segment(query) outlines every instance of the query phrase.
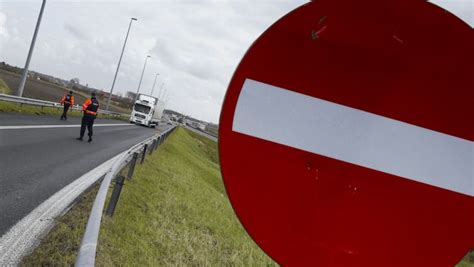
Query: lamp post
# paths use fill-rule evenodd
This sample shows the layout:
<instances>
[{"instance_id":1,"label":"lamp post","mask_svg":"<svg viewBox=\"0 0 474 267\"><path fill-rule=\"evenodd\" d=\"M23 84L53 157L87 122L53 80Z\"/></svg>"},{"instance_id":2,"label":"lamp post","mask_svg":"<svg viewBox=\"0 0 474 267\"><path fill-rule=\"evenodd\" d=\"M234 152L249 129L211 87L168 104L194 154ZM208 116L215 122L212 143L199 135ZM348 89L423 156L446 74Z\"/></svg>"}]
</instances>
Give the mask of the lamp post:
<instances>
[{"instance_id":1,"label":"lamp post","mask_svg":"<svg viewBox=\"0 0 474 267\"><path fill-rule=\"evenodd\" d=\"M133 21L137 21L137 18L131 18L123 46L121 53L116 71L114 77L107 103L106 108L107 112L109 109L109 107L112 96L113 91L116 80L119 70L121 62L124 52L128 38L131 27Z\"/></svg>"},{"instance_id":2,"label":"lamp post","mask_svg":"<svg viewBox=\"0 0 474 267\"><path fill-rule=\"evenodd\" d=\"M24 88L26 81L28 73L29 66L33 52L37 36L41 22L43 14L44 9L46 4L46 0L43 0L39 15L36 26L30 46L26 62L23 71L20 83L18 88L17 95L21 97L23 94Z\"/></svg>"},{"instance_id":3,"label":"lamp post","mask_svg":"<svg viewBox=\"0 0 474 267\"><path fill-rule=\"evenodd\" d=\"M138 99L138 96L142 81L145 69L146 69L146 66L148 58L152 58L150 57L152 56L148 55L147 56L145 59L145 61L144 66L142 71L140 80L137 90L135 101Z\"/></svg>"},{"instance_id":4,"label":"lamp post","mask_svg":"<svg viewBox=\"0 0 474 267\"><path fill-rule=\"evenodd\" d=\"M151 96L153 96L155 86L157 78L159 75L159 73L157 73L155 77L155 78L151 92Z\"/></svg>"},{"instance_id":5,"label":"lamp post","mask_svg":"<svg viewBox=\"0 0 474 267\"><path fill-rule=\"evenodd\" d=\"M163 93L163 97L162 95L163 103L168 95L167 94L167 90L166 87Z\"/></svg>"},{"instance_id":6,"label":"lamp post","mask_svg":"<svg viewBox=\"0 0 474 267\"><path fill-rule=\"evenodd\" d=\"M162 82L160 86L160 88L158 96L159 100L161 97L162 90L164 83L164 82Z\"/></svg>"}]
</instances>

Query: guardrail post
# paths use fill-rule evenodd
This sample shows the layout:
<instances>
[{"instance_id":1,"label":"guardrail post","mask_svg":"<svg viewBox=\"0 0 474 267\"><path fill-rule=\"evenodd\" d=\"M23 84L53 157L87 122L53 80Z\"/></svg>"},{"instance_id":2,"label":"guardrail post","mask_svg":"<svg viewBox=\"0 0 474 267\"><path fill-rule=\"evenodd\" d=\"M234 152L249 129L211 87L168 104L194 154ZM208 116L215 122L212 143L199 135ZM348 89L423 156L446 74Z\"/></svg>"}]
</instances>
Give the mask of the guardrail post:
<instances>
[{"instance_id":1,"label":"guardrail post","mask_svg":"<svg viewBox=\"0 0 474 267\"><path fill-rule=\"evenodd\" d=\"M136 152L134 152L132 159L130 163L128 172L127 177L128 180L132 179L135 167L138 157L138 153Z\"/></svg>"},{"instance_id":2,"label":"guardrail post","mask_svg":"<svg viewBox=\"0 0 474 267\"><path fill-rule=\"evenodd\" d=\"M157 137L155 140L155 144L153 148L154 152L156 150L159 144L159 142L157 141L159 141Z\"/></svg>"},{"instance_id":3,"label":"guardrail post","mask_svg":"<svg viewBox=\"0 0 474 267\"><path fill-rule=\"evenodd\" d=\"M145 144L144 146L142 155L140 164L143 164L145 159L147 149L148 145L149 144Z\"/></svg>"},{"instance_id":4,"label":"guardrail post","mask_svg":"<svg viewBox=\"0 0 474 267\"><path fill-rule=\"evenodd\" d=\"M161 136L159 136L156 140L156 146L154 148L156 151L161 143Z\"/></svg>"},{"instance_id":5,"label":"guardrail post","mask_svg":"<svg viewBox=\"0 0 474 267\"><path fill-rule=\"evenodd\" d=\"M158 136L157 141L157 143L155 149L156 151L158 148L161 144L161 136Z\"/></svg>"},{"instance_id":6,"label":"guardrail post","mask_svg":"<svg viewBox=\"0 0 474 267\"><path fill-rule=\"evenodd\" d=\"M109 204L107 209L106 214L107 215L111 217L113 216L115 209L119 199L122 188L124 184L125 177L120 175L116 177L116 179L114 187Z\"/></svg>"},{"instance_id":7,"label":"guardrail post","mask_svg":"<svg viewBox=\"0 0 474 267\"><path fill-rule=\"evenodd\" d=\"M160 137L156 138L156 144L154 148L154 150L158 150L156 149L158 148L160 143L158 142L160 141L159 138Z\"/></svg>"},{"instance_id":8,"label":"guardrail post","mask_svg":"<svg viewBox=\"0 0 474 267\"><path fill-rule=\"evenodd\" d=\"M155 149L156 144L157 140L155 139L153 139L152 143L149 150L149 151L150 156Z\"/></svg>"},{"instance_id":9,"label":"guardrail post","mask_svg":"<svg viewBox=\"0 0 474 267\"><path fill-rule=\"evenodd\" d=\"M161 145L162 141L162 136L161 134L158 138L158 146L157 147Z\"/></svg>"}]
</instances>

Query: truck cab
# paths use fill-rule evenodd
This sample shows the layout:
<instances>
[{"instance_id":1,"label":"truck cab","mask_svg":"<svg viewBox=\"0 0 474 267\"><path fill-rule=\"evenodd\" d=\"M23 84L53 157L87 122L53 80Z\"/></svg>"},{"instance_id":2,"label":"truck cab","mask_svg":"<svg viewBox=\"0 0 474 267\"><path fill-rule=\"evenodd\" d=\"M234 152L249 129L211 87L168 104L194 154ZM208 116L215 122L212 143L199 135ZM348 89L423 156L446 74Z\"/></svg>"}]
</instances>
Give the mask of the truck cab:
<instances>
[{"instance_id":1,"label":"truck cab","mask_svg":"<svg viewBox=\"0 0 474 267\"><path fill-rule=\"evenodd\" d=\"M157 98L149 95L140 94L134 104L130 118L130 123L134 123L147 126L148 127L154 127L158 125L161 119L163 113L164 107L164 103Z\"/></svg>"}]
</instances>

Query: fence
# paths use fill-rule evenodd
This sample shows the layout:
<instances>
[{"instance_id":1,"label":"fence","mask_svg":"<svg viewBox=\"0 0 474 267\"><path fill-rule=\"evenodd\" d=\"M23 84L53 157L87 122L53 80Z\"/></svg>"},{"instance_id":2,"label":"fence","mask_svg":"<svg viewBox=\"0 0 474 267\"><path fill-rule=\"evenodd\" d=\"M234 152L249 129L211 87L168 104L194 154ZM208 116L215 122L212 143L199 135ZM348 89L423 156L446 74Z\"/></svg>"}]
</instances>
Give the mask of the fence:
<instances>
[{"instance_id":1,"label":"fence","mask_svg":"<svg viewBox=\"0 0 474 267\"><path fill-rule=\"evenodd\" d=\"M154 152L176 127L175 125L161 134L154 136L138 144L121 154L113 164L110 171L105 175L95 199L93 205L88 221L76 262L76 266L94 266L99 232L107 194L108 190L113 179L116 178L115 185L105 214L112 217L120 195L122 186L126 178L121 175L117 175L121 169L128 165L129 167L127 178L131 180L135 167L140 157L140 165L144 162L146 155Z\"/></svg>"}]
</instances>

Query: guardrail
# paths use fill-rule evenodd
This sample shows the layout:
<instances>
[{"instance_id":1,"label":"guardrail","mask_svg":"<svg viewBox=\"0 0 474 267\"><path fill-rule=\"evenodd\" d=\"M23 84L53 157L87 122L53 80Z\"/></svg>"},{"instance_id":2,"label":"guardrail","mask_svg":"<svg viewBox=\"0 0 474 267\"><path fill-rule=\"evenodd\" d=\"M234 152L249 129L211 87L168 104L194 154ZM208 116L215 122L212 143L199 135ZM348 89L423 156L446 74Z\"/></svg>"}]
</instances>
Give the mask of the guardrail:
<instances>
[{"instance_id":1,"label":"guardrail","mask_svg":"<svg viewBox=\"0 0 474 267\"><path fill-rule=\"evenodd\" d=\"M45 107L51 107L60 109L62 106L59 102L55 102L36 99L16 96L12 95L2 94L0 94L0 100L3 101L11 102L15 103L31 105ZM99 109L99 113L102 114L110 115L115 116L130 116L130 114L115 112ZM76 110L82 110L81 106L77 105L72 106L71 109Z\"/></svg>"},{"instance_id":2,"label":"guardrail","mask_svg":"<svg viewBox=\"0 0 474 267\"><path fill-rule=\"evenodd\" d=\"M113 164L111 170L107 173L102 181L98 192L94 201L93 205L82 241L76 261L76 266L94 266L99 232L106 199L108 190L114 177L118 178L107 209L107 215L112 216L120 194L121 186L123 185L124 177L116 175L120 172L120 170L130 163L130 166L127 177L131 179L138 157L142 157L140 161L142 164L147 153L151 154L153 151L157 150L158 146L163 142L176 127L176 124L174 126L162 133L154 136L134 146L120 155Z\"/></svg>"}]
</instances>

